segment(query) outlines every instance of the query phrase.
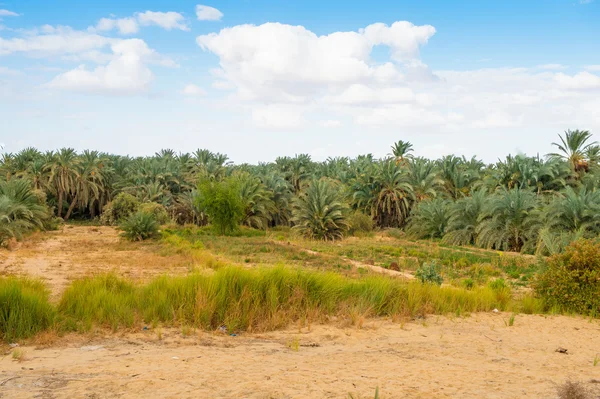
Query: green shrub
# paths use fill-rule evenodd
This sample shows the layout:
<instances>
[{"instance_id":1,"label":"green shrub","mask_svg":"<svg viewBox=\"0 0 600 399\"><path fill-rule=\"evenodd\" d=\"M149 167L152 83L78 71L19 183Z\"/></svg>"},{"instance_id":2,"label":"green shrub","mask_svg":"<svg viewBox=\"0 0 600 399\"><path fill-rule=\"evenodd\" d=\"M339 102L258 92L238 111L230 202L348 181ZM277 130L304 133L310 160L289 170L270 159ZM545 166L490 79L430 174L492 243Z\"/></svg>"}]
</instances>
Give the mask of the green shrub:
<instances>
[{"instance_id":1,"label":"green shrub","mask_svg":"<svg viewBox=\"0 0 600 399\"><path fill-rule=\"evenodd\" d=\"M475 285L474 280L471 278L465 278L462 282L463 287L469 290L473 289Z\"/></svg>"},{"instance_id":2,"label":"green shrub","mask_svg":"<svg viewBox=\"0 0 600 399\"><path fill-rule=\"evenodd\" d=\"M351 235L362 234L366 234L372 232L374 227L374 223L373 219L369 216L359 211L356 211L349 215L348 219L348 223L350 227L349 232Z\"/></svg>"},{"instance_id":3,"label":"green shrub","mask_svg":"<svg viewBox=\"0 0 600 399\"><path fill-rule=\"evenodd\" d=\"M30 337L35 334L48 328L53 324L55 317L55 312L48 299L48 292L41 282L19 278L0 278L0 337L5 341L10 341Z\"/></svg>"},{"instance_id":4,"label":"green shrub","mask_svg":"<svg viewBox=\"0 0 600 399\"><path fill-rule=\"evenodd\" d=\"M600 241L581 239L575 241L569 245L564 253L555 255L549 259L545 268L538 276L534 284L536 291L545 301L548 306L552 308L596 316L600 314Z\"/></svg>"},{"instance_id":5,"label":"green shrub","mask_svg":"<svg viewBox=\"0 0 600 399\"><path fill-rule=\"evenodd\" d=\"M430 261L432 262L426 262L420 267L416 271L415 276L423 283L430 283L434 284L441 285L443 281L443 277L442 277L440 272L440 268L435 260Z\"/></svg>"},{"instance_id":6,"label":"green shrub","mask_svg":"<svg viewBox=\"0 0 600 399\"><path fill-rule=\"evenodd\" d=\"M119 193L112 201L105 205L100 219L102 224L109 225L116 225L120 223L122 219L124 219L135 213L140 205L140 203L138 199L131 195L126 193Z\"/></svg>"},{"instance_id":7,"label":"green shrub","mask_svg":"<svg viewBox=\"0 0 600 399\"><path fill-rule=\"evenodd\" d=\"M166 209L163 205L154 202L142 203L138 208L138 211L153 214L158 223L162 225L169 222L169 216Z\"/></svg>"},{"instance_id":8,"label":"green shrub","mask_svg":"<svg viewBox=\"0 0 600 399\"><path fill-rule=\"evenodd\" d=\"M123 230L122 236L132 241L140 241L155 237L158 235L159 229L159 224L154 214L141 211L138 211L123 221L120 225L120 229Z\"/></svg>"},{"instance_id":9,"label":"green shrub","mask_svg":"<svg viewBox=\"0 0 600 399\"><path fill-rule=\"evenodd\" d=\"M245 215L245 211L246 205L242 199L238 180L230 177L221 181L216 181L208 179L203 179L198 186L198 194L195 199L195 203L198 209L208 215L209 221L218 232L223 235L237 231Z\"/></svg>"}]
</instances>

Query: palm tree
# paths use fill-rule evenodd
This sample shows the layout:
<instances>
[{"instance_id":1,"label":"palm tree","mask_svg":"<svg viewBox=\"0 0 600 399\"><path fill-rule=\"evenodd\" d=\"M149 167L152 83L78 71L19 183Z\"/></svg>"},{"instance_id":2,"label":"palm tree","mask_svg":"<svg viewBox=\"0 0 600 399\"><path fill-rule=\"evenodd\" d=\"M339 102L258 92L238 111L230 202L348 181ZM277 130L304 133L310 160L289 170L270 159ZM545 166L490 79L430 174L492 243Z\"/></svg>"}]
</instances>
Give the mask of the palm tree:
<instances>
[{"instance_id":1,"label":"palm tree","mask_svg":"<svg viewBox=\"0 0 600 399\"><path fill-rule=\"evenodd\" d=\"M37 228L43 228L44 223L49 217L48 209L43 198L32 190L30 182L24 179L12 179L6 182L0 181L0 244L11 238L21 238L22 234Z\"/></svg>"},{"instance_id":2,"label":"palm tree","mask_svg":"<svg viewBox=\"0 0 600 399\"><path fill-rule=\"evenodd\" d=\"M449 218L445 236L443 237L443 241L452 245L468 245L475 244L477 240L477 234L476 230L478 225L483 208L488 196L487 192L483 189L473 190L470 196L461 198L451 205L449 213Z\"/></svg>"},{"instance_id":3,"label":"palm tree","mask_svg":"<svg viewBox=\"0 0 600 399\"><path fill-rule=\"evenodd\" d=\"M237 178L242 199L245 205L245 212L242 224L255 228L262 229L266 229L272 219L272 216L276 209L272 198L272 194L265 186L258 177L250 175L248 172L242 172L234 176Z\"/></svg>"},{"instance_id":4,"label":"palm tree","mask_svg":"<svg viewBox=\"0 0 600 399\"><path fill-rule=\"evenodd\" d=\"M439 170L434 162L424 158L413 158L408 164L408 183L412 186L416 201L418 202L436 197L438 193L442 191L445 182L439 177Z\"/></svg>"},{"instance_id":5,"label":"palm tree","mask_svg":"<svg viewBox=\"0 0 600 399\"><path fill-rule=\"evenodd\" d=\"M330 240L341 239L349 228L347 217L349 209L343 198L339 185L326 179L320 179L312 182L303 193L295 202L293 216L294 228L301 232L304 236L311 239Z\"/></svg>"},{"instance_id":6,"label":"palm tree","mask_svg":"<svg viewBox=\"0 0 600 399\"><path fill-rule=\"evenodd\" d=\"M439 198L423 201L418 204L411 214L407 230L411 234L418 238L442 238L445 234L450 216L450 201Z\"/></svg>"},{"instance_id":7,"label":"palm tree","mask_svg":"<svg viewBox=\"0 0 600 399\"><path fill-rule=\"evenodd\" d=\"M79 160L74 149L70 148L63 148L56 153L50 162L46 167L50 171L49 184L52 192L56 194L57 198L57 216L61 218L64 202L70 194L75 195L76 188L76 179L78 175L78 166Z\"/></svg>"},{"instance_id":8,"label":"palm tree","mask_svg":"<svg viewBox=\"0 0 600 399\"><path fill-rule=\"evenodd\" d=\"M557 153L550 153L548 156L562 159L568 161L573 169L576 171L587 169L586 153L591 147L595 146L597 142L589 142L592 136L590 132L586 130L566 130L564 137L559 134L560 143L551 143L561 152Z\"/></svg>"},{"instance_id":9,"label":"palm tree","mask_svg":"<svg viewBox=\"0 0 600 399\"><path fill-rule=\"evenodd\" d=\"M567 187L563 193L558 193L556 197L549 203L545 210L545 214L546 226L552 231L564 231L569 232L582 231L590 233L597 233L600 226L600 191L589 191L584 187L577 192L572 187Z\"/></svg>"},{"instance_id":10,"label":"palm tree","mask_svg":"<svg viewBox=\"0 0 600 399\"><path fill-rule=\"evenodd\" d=\"M395 158L397 164L403 162L405 158L410 156L409 153L413 151L413 146L410 142L406 141L399 140L391 146L392 150L392 154Z\"/></svg>"},{"instance_id":11,"label":"palm tree","mask_svg":"<svg viewBox=\"0 0 600 399\"><path fill-rule=\"evenodd\" d=\"M535 241L535 228L540 219L531 216L537 205L535 194L530 191L518 189L507 190L503 188L487 199L482 210L476 230L478 244L484 248L520 252L527 243L531 240Z\"/></svg>"}]
</instances>

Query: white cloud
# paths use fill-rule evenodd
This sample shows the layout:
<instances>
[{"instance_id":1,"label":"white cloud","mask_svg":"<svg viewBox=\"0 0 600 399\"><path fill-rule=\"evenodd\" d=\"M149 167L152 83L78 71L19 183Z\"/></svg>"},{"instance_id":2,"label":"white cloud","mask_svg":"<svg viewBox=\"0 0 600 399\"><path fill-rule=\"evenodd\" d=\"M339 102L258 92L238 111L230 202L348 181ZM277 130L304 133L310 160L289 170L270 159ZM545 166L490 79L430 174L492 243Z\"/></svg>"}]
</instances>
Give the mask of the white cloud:
<instances>
[{"instance_id":1,"label":"white cloud","mask_svg":"<svg viewBox=\"0 0 600 399\"><path fill-rule=\"evenodd\" d=\"M95 28L90 28L90 31L105 31L118 30L120 34L129 35L137 33L140 26L158 26L167 30L172 30L174 29L186 31L190 31L184 16L177 12L162 12L146 11L134 14L132 17L122 18L104 18L100 19Z\"/></svg>"},{"instance_id":2,"label":"white cloud","mask_svg":"<svg viewBox=\"0 0 600 399\"><path fill-rule=\"evenodd\" d=\"M582 90L593 89L600 88L600 76L584 71L572 76L561 73L557 74L555 77L556 82L562 87L567 89Z\"/></svg>"},{"instance_id":3,"label":"white cloud","mask_svg":"<svg viewBox=\"0 0 600 399\"><path fill-rule=\"evenodd\" d=\"M0 75L18 75L22 73L21 71L16 70L1 66L0 67Z\"/></svg>"},{"instance_id":4,"label":"white cloud","mask_svg":"<svg viewBox=\"0 0 600 399\"><path fill-rule=\"evenodd\" d=\"M81 92L123 95L136 94L146 91L153 78L153 74L145 64L144 59L153 56L153 50L149 49L145 42L139 39L127 39L110 46L116 57L105 66L99 66L92 70L88 70L84 65L55 77L46 87Z\"/></svg>"},{"instance_id":5,"label":"white cloud","mask_svg":"<svg viewBox=\"0 0 600 399\"><path fill-rule=\"evenodd\" d=\"M133 18L123 18L119 19L105 18L101 18L95 28L98 31L105 31L118 30L121 34L125 35L134 34L138 32L139 28L137 20Z\"/></svg>"},{"instance_id":6,"label":"white cloud","mask_svg":"<svg viewBox=\"0 0 600 399\"><path fill-rule=\"evenodd\" d=\"M187 24L183 15L176 12L160 12L146 11L146 12L135 14L141 26L155 25L167 30L171 30L175 29L185 31L189 31L190 29Z\"/></svg>"},{"instance_id":7,"label":"white cloud","mask_svg":"<svg viewBox=\"0 0 600 399\"><path fill-rule=\"evenodd\" d=\"M579 3L582 4L589 4L593 2L595 0L580 0Z\"/></svg>"},{"instance_id":8,"label":"white cloud","mask_svg":"<svg viewBox=\"0 0 600 399\"><path fill-rule=\"evenodd\" d=\"M218 21L223 17L223 13L217 9L209 6L203 5L196 5L196 11L197 19L201 21L205 20L212 21Z\"/></svg>"},{"instance_id":9,"label":"white cloud","mask_svg":"<svg viewBox=\"0 0 600 399\"><path fill-rule=\"evenodd\" d=\"M5 9L0 9L0 17L14 17L19 16L19 14Z\"/></svg>"},{"instance_id":10,"label":"white cloud","mask_svg":"<svg viewBox=\"0 0 600 399\"><path fill-rule=\"evenodd\" d=\"M187 96L194 97L202 96L206 95L206 93L203 89L196 85L192 84L187 84L182 91L182 95L183 94Z\"/></svg>"},{"instance_id":11,"label":"white cloud","mask_svg":"<svg viewBox=\"0 0 600 399\"><path fill-rule=\"evenodd\" d=\"M48 56L64 54L71 54L100 49L116 41L115 40L93 33L73 30L69 27L60 26L56 27L48 26L41 27L41 34L34 34L8 39L0 38L0 55L4 55L14 53L26 53L36 56Z\"/></svg>"},{"instance_id":12,"label":"white cloud","mask_svg":"<svg viewBox=\"0 0 600 399\"><path fill-rule=\"evenodd\" d=\"M585 68L587 71L600 71L600 65L589 65L585 66Z\"/></svg>"}]
</instances>

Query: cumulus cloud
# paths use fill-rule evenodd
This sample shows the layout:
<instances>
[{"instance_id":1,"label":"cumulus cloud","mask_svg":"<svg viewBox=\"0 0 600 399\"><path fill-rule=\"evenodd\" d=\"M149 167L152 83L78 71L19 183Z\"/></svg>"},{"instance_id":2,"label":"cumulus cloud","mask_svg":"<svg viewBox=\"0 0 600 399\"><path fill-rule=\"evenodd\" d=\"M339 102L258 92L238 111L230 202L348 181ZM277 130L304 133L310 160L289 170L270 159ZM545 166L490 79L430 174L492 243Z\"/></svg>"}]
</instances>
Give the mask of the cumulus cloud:
<instances>
[{"instance_id":1,"label":"cumulus cloud","mask_svg":"<svg viewBox=\"0 0 600 399\"><path fill-rule=\"evenodd\" d=\"M562 71L567 68L560 64L549 64L528 68L489 68L460 71L431 70L420 58L420 49L435 35L435 28L428 25L418 26L400 20L390 25L375 23L357 31L335 32L320 36L303 27L274 23L259 25L240 25L223 29L219 32L197 37L197 45L219 57L219 67L211 72L215 79L213 87L234 90L234 98L250 108L253 122L260 127L290 128L313 121L318 126L329 127L327 121L343 117L357 125L415 128L423 132L452 132L465 130L482 131L497 129L567 125L575 120L590 120L590 114L580 113L597 95L596 89L600 88L600 77L593 73L595 66L588 66L587 71L569 74ZM376 45L389 48L388 59L373 60L371 53Z\"/></svg>"},{"instance_id":2,"label":"cumulus cloud","mask_svg":"<svg viewBox=\"0 0 600 399\"><path fill-rule=\"evenodd\" d=\"M217 9L209 6L203 5L196 5L196 11L197 19L201 21L207 20L208 21L218 21L223 17L223 13Z\"/></svg>"},{"instance_id":3,"label":"cumulus cloud","mask_svg":"<svg viewBox=\"0 0 600 399\"><path fill-rule=\"evenodd\" d=\"M136 94L146 91L153 78L153 74L146 65L145 60L152 57L154 53L141 39L128 39L113 44L111 48L115 56L107 65L89 69L84 65L59 75L46 85L50 88L91 93L112 94L121 95Z\"/></svg>"},{"instance_id":4,"label":"cumulus cloud","mask_svg":"<svg viewBox=\"0 0 600 399\"><path fill-rule=\"evenodd\" d=\"M190 29L187 24L183 15L176 12L159 12L148 11L137 14L137 19L142 26L146 26L155 25L167 30L171 30L175 29L185 31L189 31Z\"/></svg>"},{"instance_id":5,"label":"cumulus cloud","mask_svg":"<svg viewBox=\"0 0 600 399\"><path fill-rule=\"evenodd\" d=\"M162 12L147 11L137 13L130 17L122 18L101 18L94 28L90 28L90 31L107 31L116 30L123 35L129 35L138 33L140 26L158 26L167 30L175 30L189 31L190 29L187 24L185 17L181 14L177 12Z\"/></svg>"},{"instance_id":6,"label":"cumulus cloud","mask_svg":"<svg viewBox=\"0 0 600 399\"><path fill-rule=\"evenodd\" d=\"M5 9L0 9L0 17L14 17L19 16L19 14Z\"/></svg>"},{"instance_id":7,"label":"cumulus cloud","mask_svg":"<svg viewBox=\"0 0 600 399\"><path fill-rule=\"evenodd\" d=\"M194 97L202 96L206 95L206 93L203 89L196 85L192 84L187 84L182 91L182 95L183 94L187 96Z\"/></svg>"},{"instance_id":8,"label":"cumulus cloud","mask_svg":"<svg viewBox=\"0 0 600 399\"><path fill-rule=\"evenodd\" d=\"M137 20L133 18L122 18L118 19L106 18L101 18L96 26L96 31L105 31L118 30L120 33L125 35L130 34L134 34L138 32L139 28Z\"/></svg>"}]
</instances>

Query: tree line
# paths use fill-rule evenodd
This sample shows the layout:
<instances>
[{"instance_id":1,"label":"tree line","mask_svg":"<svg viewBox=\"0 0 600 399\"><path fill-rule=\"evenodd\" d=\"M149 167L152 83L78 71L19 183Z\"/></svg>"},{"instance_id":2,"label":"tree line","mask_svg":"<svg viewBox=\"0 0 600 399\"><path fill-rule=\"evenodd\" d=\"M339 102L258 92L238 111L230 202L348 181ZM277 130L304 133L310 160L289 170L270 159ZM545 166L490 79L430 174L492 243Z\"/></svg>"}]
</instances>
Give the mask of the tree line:
<instances>
[{"instance_id":1,"label":"tree line","mask_svg":"<svg viewBox=\"0 0 600 399\"><path fill-rule=\"evenodd\" d=\"M259 229L288 225L315 239L340 239L354 230L374 228L399 228L416 237L440 239L452 245L472 245L501 250L548 254L559 252L570 242L579 237L596 237L600 231L600 149L589 131L568 130L554 144L557 152L543 156L510 155L489 165L480 160L450 155L434 160L414 156L411 142L399 141L392 146L390 155L379 160L369 154L354 158L338 157L315 163L307 154L279 158L270 163L233 165L226 155L203 149L188 154L166 149L148 157L129 157L87 150L79 153L69 147L44 153L30 147L15 154L4 153L0 161L0 244L34 229L49 228L59 220L100 218L107 223L118 222L114 202L122 203L159 204L161 211L175 223L216 224L224 234L240 224Z\"/></svg>"}]
</instances>

